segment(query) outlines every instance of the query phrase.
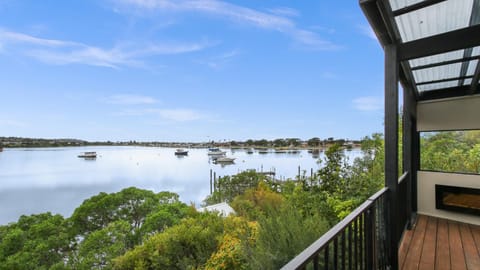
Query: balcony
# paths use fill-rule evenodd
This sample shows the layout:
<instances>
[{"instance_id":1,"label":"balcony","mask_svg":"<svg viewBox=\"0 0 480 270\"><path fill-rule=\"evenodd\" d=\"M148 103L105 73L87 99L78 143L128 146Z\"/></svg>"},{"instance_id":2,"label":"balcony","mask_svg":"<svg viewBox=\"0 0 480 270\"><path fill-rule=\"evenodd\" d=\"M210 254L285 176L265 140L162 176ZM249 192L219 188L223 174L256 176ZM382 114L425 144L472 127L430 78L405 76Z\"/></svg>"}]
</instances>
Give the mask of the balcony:
<instances>
[{"instance_id":1,"label":"balcony","mask_svg":"<svg viewBox=\"0 0 480 270\"><path fill-rule=\"evenodd\" d=\"M444 173L420 170L420 132L431 132L465 130L480 130L480 36L480 0L359 0L359 4L383 49L385 57L385 80L384 84L385 108L384 130L385 146L385 188L373 196L328 232L286 265L284 269L480 269L480 216L470 211L477 208L476 203L470 204L468 213L454 212L436 207L435 186L453 186L461 190L480 190L480 174ZM398 107L402 107L402 133L400 154L399 117ZM402 91L403 103L399 104L399 91ZM470 198L478 193L473 192L462 198ZM453 204L447 200L445 204Z\"/></svg>"},{"instance_id":2,"label":"balcony","mask_svg":"<svg viewBox=\"0 0 480 270\"><path fill-rule=\"evenodd\" d=\"M418 215L416 224L413 229L405 231L399 251L399 269L406 270L411 270L416 269L420 270L427 269L462 269L471 270L480 269L480 226L457 222L440 218L422 215Z\"/></svg>"}]
</instances>

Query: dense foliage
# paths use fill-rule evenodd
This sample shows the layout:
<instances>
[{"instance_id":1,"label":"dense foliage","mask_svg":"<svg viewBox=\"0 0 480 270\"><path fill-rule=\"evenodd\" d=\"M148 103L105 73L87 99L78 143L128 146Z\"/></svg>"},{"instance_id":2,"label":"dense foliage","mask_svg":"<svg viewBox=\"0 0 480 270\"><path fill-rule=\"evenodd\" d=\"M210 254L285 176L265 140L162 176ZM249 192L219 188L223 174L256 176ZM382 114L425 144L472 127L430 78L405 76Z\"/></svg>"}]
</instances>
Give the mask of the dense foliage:
<instances>
[{"instance_id":1,"label":"dense foliage","mask_svg":"<svg viewBox=\"0 0 480 270\"><path fill-rule=\"evenodd\" d=\"M427 132L422 134L421 141L421 170L428 170L450 172L473 173L480 173L480 131L477 130L473 131L458 131L436 132Z\"/></svg>"},{"instance_id":2,"label":"dense foliage","mask_svg":"<svg viewBox=\"0 0 480 270\"><path fill-rule=\"evenodd\" d=\"M278 269L311 243L383 185L383 138L378 134L363 140L362 149L364 155L352 162L348 162L340 145L334 145L326 151L319 170L312 177L302 176L284 181L275 180L253 171L220 178L214 192L203 201L207 205L228 201L237 213L223 218L216 213L199 213L192 207L180 202L177 194L168 192L156 193L131 187L116 193L101 193L86 200L76 209L69 219L48 213L22 217L15 223L0 227L0 269L200 269ZM313 140L311 144L317 144L319 140Z\"/></svg>"}]
</instances>

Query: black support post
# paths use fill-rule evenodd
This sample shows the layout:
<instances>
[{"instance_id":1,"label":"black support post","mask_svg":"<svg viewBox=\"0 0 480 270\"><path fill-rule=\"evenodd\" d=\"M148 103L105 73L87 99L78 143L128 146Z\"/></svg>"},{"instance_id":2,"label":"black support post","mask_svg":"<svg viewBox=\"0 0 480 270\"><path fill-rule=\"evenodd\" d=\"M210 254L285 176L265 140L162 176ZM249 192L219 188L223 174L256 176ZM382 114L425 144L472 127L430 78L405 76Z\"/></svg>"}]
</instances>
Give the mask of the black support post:
<instances>
[{"instance_id":1,"label":"black support post","mask_svg":"<svg viewBox=\"0 0 480 270\"><path fill-rule=\"evenodd\" d=\"M410 89L404 86L403 89L403 96L404 100L403 105L403 134L402 138L403 142L402 144L403 148L403 171L408 173L407 181L406 186L406 194L403 195L406 196L406 204L405 206L406 210L407 224L407 229L411 229L412 225L413 201L412 203L414 177L416 177L416 170L413 170L415 161L414 160L414 137L416 134L415 126L416 118L416 101L412 93L412 89Z\"/></svg>"},{"instance_id":2,"label":"black support post","mask_svg":"<svg viewBox=\"0 0 480 270\"><path fill-rule=\"evenodd\" d=\"M393 270L398 270L398 245L399 241L398 218L398 154L398 91L399 69L399 64L397 56L397 46L394 44L384 46L385 56L385 184L389 189L386 211L386 217L388 222L387 231L387 242L391 268Z\"/></svg>"}]
</instances>

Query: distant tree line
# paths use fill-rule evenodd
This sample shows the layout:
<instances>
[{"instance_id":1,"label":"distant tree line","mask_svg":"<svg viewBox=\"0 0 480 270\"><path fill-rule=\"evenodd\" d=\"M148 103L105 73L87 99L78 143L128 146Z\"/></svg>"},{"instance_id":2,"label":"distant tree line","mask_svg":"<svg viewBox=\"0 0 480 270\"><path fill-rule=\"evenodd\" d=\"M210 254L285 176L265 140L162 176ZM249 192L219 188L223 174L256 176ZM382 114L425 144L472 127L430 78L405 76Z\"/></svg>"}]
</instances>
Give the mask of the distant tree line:
<instances>
[{"instance_id":1,"label":"distant tree line","mask_svg":"<svg viewBox=\"0 0 480 270\"><path fill-rule=\"evenodd\" d=\"M0 147L14 148L43 147L57 147L80 146L95 146L99 145L116 146L140 146L163 147L247 147L272 147L276 148L289 147L323 147L335 144L343 145L346 141L345 139L335 139L332 137L322 140L318 137L314 137L304 141L298 138L280 138L272 140L262 139L257 140L249 139L245 141L231 141L217 142L213 141L201 143L177 142L160 142L156 141L148 142L142 142L134 140L124 141L89 141L74 139L55 139L33 138L11 137L0 137ZM352 141L356 144L360 144L360 141Z\"/></svg>"}]
</instances>

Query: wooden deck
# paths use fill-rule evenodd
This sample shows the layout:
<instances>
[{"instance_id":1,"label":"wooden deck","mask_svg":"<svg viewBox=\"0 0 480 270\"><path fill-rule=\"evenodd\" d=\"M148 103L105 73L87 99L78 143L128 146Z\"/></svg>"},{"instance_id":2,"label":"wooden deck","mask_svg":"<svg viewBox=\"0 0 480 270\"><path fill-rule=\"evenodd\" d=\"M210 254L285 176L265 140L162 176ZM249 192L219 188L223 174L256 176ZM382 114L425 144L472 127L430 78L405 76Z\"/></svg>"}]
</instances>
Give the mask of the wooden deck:
<instances>
[{"instance_id":1,"label":"wooden deck","mask_svg":"<svg viewBox=\"0 0 480 270\"><path fill-rule=\"evenodd\" d=\"M471 225L447 220L423 215L418 215L416 224L412 230L405 232L399 251L399 269L409 270L416 269L430 269L441 270L448 269L455 270L459 269L470 270L480 270L480 226Z\"/></svg>"}]
</instances>

